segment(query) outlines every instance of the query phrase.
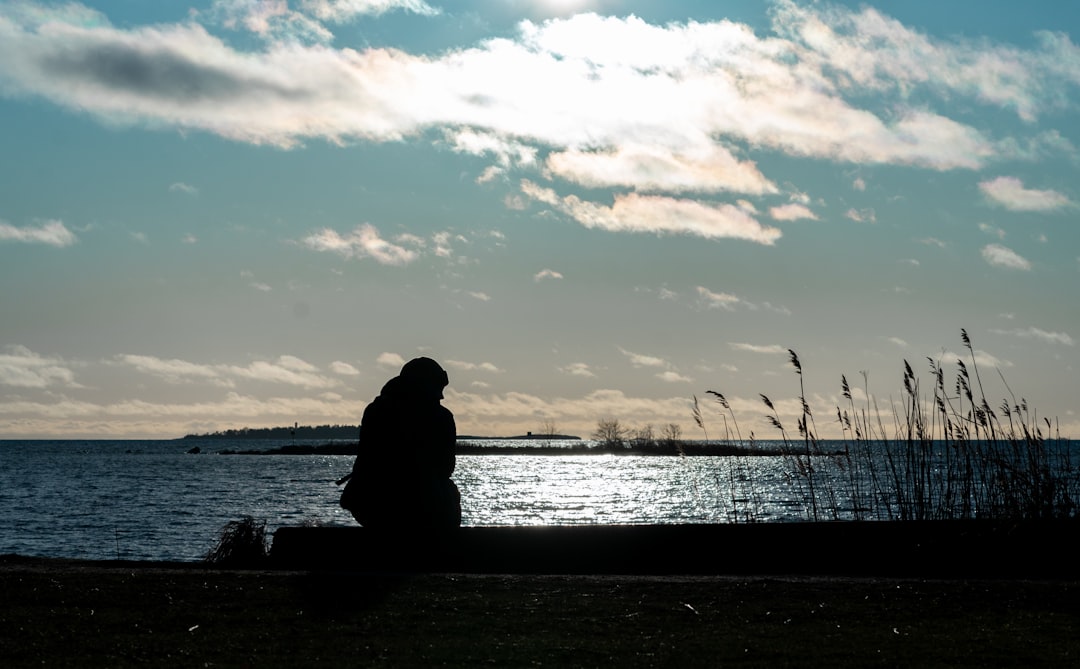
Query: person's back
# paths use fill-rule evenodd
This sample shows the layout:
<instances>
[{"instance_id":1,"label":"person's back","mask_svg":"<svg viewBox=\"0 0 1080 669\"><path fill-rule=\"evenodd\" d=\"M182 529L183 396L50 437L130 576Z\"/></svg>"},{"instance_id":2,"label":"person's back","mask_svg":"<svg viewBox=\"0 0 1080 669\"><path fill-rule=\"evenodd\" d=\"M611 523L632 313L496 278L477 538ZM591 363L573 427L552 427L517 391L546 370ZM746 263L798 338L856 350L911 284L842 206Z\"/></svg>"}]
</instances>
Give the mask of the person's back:
<instances>
[{"instance_id":1,"label":"person's back","mask_svg":"<svg viewBox=\"0 0 1080 669\"><path fill-rule=\"evenodd\" d=\"M400 375L387 382L380 394L365 410L361 426L359 450L350 480L341 502L364 527L384 529L455 527L460 524L460 496L451 478L455 465L456 428L452 413L440 404L443 389L448 382L447 374L436 362L427 358L417 358L405 364Z\"/></svg>"}]
</instances>

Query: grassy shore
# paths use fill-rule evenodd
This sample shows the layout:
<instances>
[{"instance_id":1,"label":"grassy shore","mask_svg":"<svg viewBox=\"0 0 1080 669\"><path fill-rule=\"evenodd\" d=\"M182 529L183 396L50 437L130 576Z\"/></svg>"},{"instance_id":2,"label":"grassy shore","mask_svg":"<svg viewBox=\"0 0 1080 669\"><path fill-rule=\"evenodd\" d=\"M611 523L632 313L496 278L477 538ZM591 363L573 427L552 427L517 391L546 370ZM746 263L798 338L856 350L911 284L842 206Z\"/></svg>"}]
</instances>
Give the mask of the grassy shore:
<instances>
[{"instance_id":1,"label":"grassy shore","mask_svg":"<svg viewBox=\"0 0 1080 669\"><path fill-rule=\"evenodd\" d=\"M1052 666L1075 666L1080 660L1080 580L937 580L868 578L477 575L340 572L228 571L197 564L90 562L0 556L0 666L314 666L662 666Z\"/></svg>"}]
</instances>

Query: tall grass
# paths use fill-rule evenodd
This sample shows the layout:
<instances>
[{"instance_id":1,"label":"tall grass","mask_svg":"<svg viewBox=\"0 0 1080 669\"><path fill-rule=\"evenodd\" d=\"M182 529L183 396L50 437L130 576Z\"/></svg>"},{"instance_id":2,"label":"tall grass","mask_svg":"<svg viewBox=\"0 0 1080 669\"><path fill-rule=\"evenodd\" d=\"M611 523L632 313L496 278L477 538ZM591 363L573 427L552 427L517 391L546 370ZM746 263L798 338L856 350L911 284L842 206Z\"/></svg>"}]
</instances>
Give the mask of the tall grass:
<instances>
[{"instance_id":1,"label":"tall grass","mask_svg":"<svg viewBox=\"0 0 1080 669\"><path fill-rule=\"evenodd\" d=\"M807 519L910 520L977 518L1014 519L1076 517L1080 475L1073 462L1070 441L1062 438L1054 422L1037 416L1024 399L1017 400L1005 382L1009 395L995 410L986 397L970 336L962 329L961 339L971 361L958 360L955 383L947 387L942 360L929 359L930 390L926 390L905 359L901 399L888 402L888 421L870 393L868 374L862 372L864 400L857 405L846 376L841 376L841 404L836 407L836 417L841 433L840 448L825 451L806 395L802 363L794 350L789 350L790 362L798 376L801 411L796 417L798 440L788 433L773 402L765 394L760 397L767 411L765 418L778 433L790 470L789 480L798 489ZM709 391L722 404L734 422L734 415L722 393ZM695 422L704 425L695 401ZM750 507L742 515L751 520Z\"/></svg>"},{"instance_id":2,"label":"tall grass","mask_svg":"<svg viewBox=\"0 0 1080 669\"><path fill-rule=\"evenodd\" d=\"M262 566L269 558L269 544L266 534L266 521L258 521L250 516L245 516L239 520L230 521L222 527L217 544L209 550L204 559L209 563L217 566L231 568L252 568Z\"/></svg>"}]
</instances>

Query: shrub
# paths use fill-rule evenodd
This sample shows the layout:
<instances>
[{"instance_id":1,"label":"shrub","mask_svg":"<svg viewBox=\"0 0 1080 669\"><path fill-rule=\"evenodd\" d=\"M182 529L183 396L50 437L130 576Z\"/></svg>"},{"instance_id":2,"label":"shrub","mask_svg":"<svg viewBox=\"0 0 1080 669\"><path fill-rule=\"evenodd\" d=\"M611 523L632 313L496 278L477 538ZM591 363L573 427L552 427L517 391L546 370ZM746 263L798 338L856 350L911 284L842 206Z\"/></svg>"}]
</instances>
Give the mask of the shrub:
<instances>
[{"instance_id":1,"label":"shrub","mask_svg":"<svg viewBox=\"0 0 1080 669\"><path fill-rule=\"evenodd\" d=\"M205 561L218 566L233 568L247 568L261 566L269 558L269 549L266 537L266 526L265 521L260 522L248 515L239 520L230 521L223 526L217 544L205 555Z\"/></svg>"}]
</instances>

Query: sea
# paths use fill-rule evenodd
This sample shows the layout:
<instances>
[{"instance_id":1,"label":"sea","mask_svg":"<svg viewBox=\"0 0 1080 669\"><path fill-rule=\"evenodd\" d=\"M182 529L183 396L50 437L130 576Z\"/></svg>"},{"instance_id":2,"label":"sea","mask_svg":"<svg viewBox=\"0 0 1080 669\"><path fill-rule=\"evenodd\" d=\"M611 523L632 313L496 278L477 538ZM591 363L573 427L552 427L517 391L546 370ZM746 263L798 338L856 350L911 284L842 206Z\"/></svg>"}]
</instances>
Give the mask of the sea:
<instances>
[{"instance_id":1,"label":"sea","mask_svg":"<svg viewBox=\"0 0 1080 669\"><path fill-rule=\"evenodd\" d=\"M248 516L265 525L268 533L290 525L355 526L352 516L337 505L341 489L335 482L351 470L352 457L340 455L237 455L224 451L277 449L285 444L280 440L187 439L179 440L0 440L0 553L5 554L103 560L200 561L215 546L225 524ZM453 478L461 492L464 526L717 523L797 521L810 519L805 476L799 476L790 458L779 456L738 457L577 454L529 454L530 447L559 445L548 441L489 441L490 446L515 446L515 454L459 455ZM840 518L857 513L840 506Z\"/></svg>"}]
</instances>

